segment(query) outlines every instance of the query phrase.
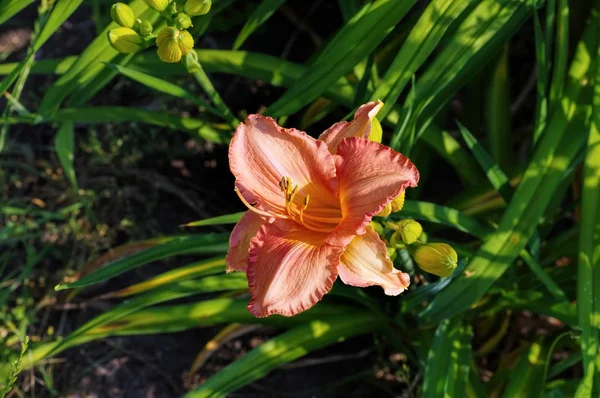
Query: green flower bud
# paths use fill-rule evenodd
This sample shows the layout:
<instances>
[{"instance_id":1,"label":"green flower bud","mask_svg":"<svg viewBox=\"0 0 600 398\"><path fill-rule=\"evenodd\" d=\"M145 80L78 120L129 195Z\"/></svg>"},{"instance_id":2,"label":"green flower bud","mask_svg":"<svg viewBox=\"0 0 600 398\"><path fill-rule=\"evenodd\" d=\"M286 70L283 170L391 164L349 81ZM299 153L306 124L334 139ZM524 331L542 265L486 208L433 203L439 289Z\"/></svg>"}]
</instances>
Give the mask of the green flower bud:
<instances>
[{"instance_id":1,"label":"green flower bud","mask_svg":"<svg viewBox=\"0 0 600 398\"><path fill-rule=\"evenodd\" d=\"M180 30L184 30L192 26L192 22L189 16L184 13L178 13L174 20L175 24L176 27Z\"/></svg>"},{"instance_id":2,"label":"green flower bud","mask_svg":"<svg viewBox=\"0 0 600 398\"><path fill-rule=\"evenodd\" d=\"M119 2L112 5L110 10L110 14L113 21L119 25L123 27L133 28L135 21L135 16L133 11L128 5Z\"/></svg>"},{"instance_id":3,"label":"green flower bud","mask_svg":"<svg viewBox=\"0 0 600 398\"><path fill-rule=\"evenodd\" d=\"M387 250L388 256L392 262L396 259L397 255L396 249L392 247L388 247Z\"/></svg>"},{"instance_id":4,"label":"green flower bud","mask_svg":"<svg viewBox=\"0 0 600 398\"><path fill-rule=\"evenodd\" d=\"M151 22L147 20L143 20L139 25L139 31L142 36L147 36L151 35L153 31L153 27Z\"/></svg>"},{"instance_id":5,"label":"green flower bud","mask_svg":"<svg viewBox=\"0 0 600 398\"><path fill-rule=\"evenodd\" d=\"M187 15L191 17L207 14L210 9L212 4L211 0L187 0L184 6L184 10Z\"/></svg>"},{"instance_id":6,"label":"green flower bud","mask_svg":"<svg viewBox=\"0 0 600 398\"><path fill-rule=\"evenodd\" d=\"M378 235L383 235L384 230L383 226L379 223L371 220L370 225L375 231Z\"/></svg>"},{"instance_id":7,"label":"green flower bud","mask_svg":"<svg viewBox=\"0 0 600 398\"><path fill-rule=\"evenodd\" d=\"M162 61L168 63L175 63L179 61L183 55L185 55L193 49L194 41L190 33L186 31L180 31L173 27L164 27L159 33L156 40L157 48L157 54Z\"/></svg>"},{"instance_id":8,"label":"green flower bud","mask_svg":"<svg viewBox=\"0 0 600 398\"><path fill-rule=\"evenodd\" d=\"M390 239L390 245L395 248L398 249L404 249L406 246L403 240L402 239L401 234L397 231L392 234L392 235Z\"/></svg>"},{"instance_id":9,"label":"green flower bud","mask_svg":"<svg viewBox=\"0 0 600 398\"><path fill-rule=\"evenodd\" d=\"M423 229L419 223L414 220L410 219L400 220L396 225L397 232L401 235L403 242L409 245L414 244L422 233Z\"/></svg>"},{"instance_id":10,"label":"green flower bud","mask_svg":"<svg viewBox=\"0 0 600 398\"><path fill-rule=\"evenodd\" d=\"M371 131L370 131L368 139L375 142L381 143L382 139L382 129L381 125L379 121L375 116L371 121Z\"/></svg>"},{"instance_id":11,"label":"green flower bud","mask_svg":"<svg viewBox=\"0 0 600 398\"><path fill-rule=\"evenodd\" d=\"M392 206L391 203L388 203L377 215L377 216L382 217L387 217L391 214L392 210Z\"/></svg>"},{"instance_id":12,"label":"green flower bud","mask_svg":"<svg viewBox=\"0 0 600 398\"><path fill-rule=\"evenodd\" d=\"M457 267L457 254L452 247L444 243L430 243L428 244L418 246L413 252L413 258L419 267L426 272L436 275L444 277L450 276Z\"/></svg>"},{"instance_id":13,"label":"green flower bud","mask_svg":"<svg viewBox=\"0 0 600 398\"><path fill-rule=\"evenodd\" d=\"M169 0L144 0L144 1L149 7L161 12L165 10L169 4Z\"/></svg>"},{"instance_id":14,"label":"green flower bud","mask_svg":"<svg viewBox=\"0 0 600 398\"><path fill-rule=\"evenodd\" d=\"M145 42L143 38L136 33L133 29L126 27L121 27L109 30L107 34L108 40L111 46L116 50L121 53L134 53L142 50Z\"/></svg>"}]
</instances>

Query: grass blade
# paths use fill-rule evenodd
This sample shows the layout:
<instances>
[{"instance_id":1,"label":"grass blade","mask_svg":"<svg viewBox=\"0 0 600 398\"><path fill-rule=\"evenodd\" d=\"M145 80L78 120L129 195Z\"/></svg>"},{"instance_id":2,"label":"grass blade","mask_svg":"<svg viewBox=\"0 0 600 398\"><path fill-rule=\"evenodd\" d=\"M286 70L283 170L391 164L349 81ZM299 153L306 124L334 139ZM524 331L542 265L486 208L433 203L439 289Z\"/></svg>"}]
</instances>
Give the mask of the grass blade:
<instances>
[{"instance_id":1,"label":"grass blade","mask_svg":"<svg viewBox=\"0 0 600 398\"><path fill-rule=\"evenodd\" d=\"M359 312L354 314L334 316L326 320L314 321L294 328L264 343L207 380L204 384L197 389L186 394L184 398L195 398L222 397L260 378L276 368L303 356L315 350L332 344L343 339L370 332L379 328L384 324L379 316L364 312Z\"/></svg>"},{"instance_id":2,"label":"grass blade","mask_svg":"<svg viewBox=\"0 0 600 398\"><path fill-rule=\"evenodd\" d=\"M566 80L569 45L569 0L558 0L557 8L556 31L556 46L553 67L552 79L550 87L549 99L551 106L557 106L558 102L563 95Z\"/></svg>"},{"instance_id":3,"label":"grass blade","mask_svg":"<svg viewBox=\"0 0 600 398\"><path fill-rule=\"evenodd\" d=\"M286 0L263 0L249 17L236 39L233 45L233 49L236 50L240 48L250 35L270 18L278 8L282 6Z\"/></svg>"},{"instance_id":4,"label":"grass blade","mask_svg":"<svg viewBox=\"0 0 600 398\"><path fill-rule=\"evenodd\" d=\"M453 316L470 308L473 303L480 299L494 282L501 276L527 244L569 165L583 145L582 135L565 134L569 131L586 131L585 121L588 116L588 107L577 105L584 87L581 82L590 78L590 61L588 48L597 48L592 44L596 43L596 32L588 26L583 40L580 44L570 71L570 82L560 106L553 115L547 134L542 137L528 168L496 231L488 237L468 266L467 271L474 274L470 277L459 277L450 285L439 293L421 315L433 321ZM595 25L598 20L592 19L589 23Z\"/></svg>"},{"instance_id":5,"label":"grass blade","mask_svg":"<svg viewBox=\"0 0 600 398\"><path fill-rule=\"evenodd\" d=\"M544 376L546 353L546 349L541 342L534 342L522 355L516 367L512 372L509 383L504 391L503 398L524 398L543 397L544 389L540 387L545 384Z\"/></svg>"},{"instance_id":6,"label":"grass blade","mask_svg":"<svg viewBox=\"0 0 600 398\"><path fill-rule=\"evenodd\" d=\"M600 90L600 52L596 46L596 53L592 55L595 61L595 72L593 102L592 121L587 144L587 151L584 164L581 213L580 224L577 289L577 302L579 325L582 331L581 342L585 375L587 379L590 374L595 374L594 379L597 388L600 388L600 373L595 373L594 364L595 358L600 348L600 298L598 294L600 290L600 239Z\"/></svg>"},{"instance_id":7,"label":"grass blade","mask_svg":"<svg viewBox=\"0 0 600 398\"><path fill-rule=\"evenodd\" d=\"M189 254L209 254L226 252L228 248L228 234L208 234L206 235L190 235L173 238L162 244L147 249L120 260L115 261L76 281L56 286L56 290L59 290L82 287L101 282L135 268L151 262L178 255Z\"/></svg>"},{"instance_id":8,"label":"grass blade","mask_svg":"<svg viewBox=\"0 0 600 398\"><path fill-rule=\"evenodd\" d=\"M225 224L233 224L238 222L241 218L245 212L237 212L239 213L234 213L210 218L196 221L185 224L184 227L192 227L207 226Z\"/></svg>"},{"instance_id":9,"label":"grass blade","mask_svg":"<svg viewBox=\"0 0 600 398\"><path fill-rule=\"evenodd\" d=\"M206 109L209 112L224 119L226 119L224 115L202 99L177 85L156 77L120 65L110 64L106 65L113 68L121 74L150 88L172 96L186 100Z\"/></svg>"},{"instance_id":10,"label":"grass blade","mask_svg":"<svg viewBox=\"0 0 600 398\"><path fill-rule=\"evenodd\" d=\"M25 8L29 5L35 1L33 0L5 0L2 5L2 7L0 10L0 25L6 21Z\"/></svg>"},{"instance_id":11,"label":"grass blade","mask_svg":"<svg viewBox=\"0 0 600 398\"><path fill-rule=\"evenodd\" d=\"M76 192L78 188L75 172L73 166L75 145L74 144L74 130L72 122L66 122L61 124L55 138L55 149L62 167L65 175Z\"/></svg>"},{"instance_id":12,"label":"grass blade","mask_svg":"<svg viewBox=\"0 0 600 398\"><path fill-rule=\"evenodd\" d=\"M445 320L437 327L431 348L428 354L423 386L423 398L449 397L460 397L465 395L467 381L469 376L470 368L472 329L470 325L464 325L462 320L457 318L450 320Z\"/></svg>"},{"instance_id":13,"label":"grass blade","mask_svg":"<svg viewBox=\"0 0 600 398\"><path fill-rule=\"evenodd\" d=\"M302 76L289 90L267 109L265 113L275 117L288 115L297 111L322 94L341 77L346 75L352 68L374 50L412 6L417 0L408 0L400 2L393 0L380 0L372 4L365 5L362 10L339 31L317 59L305 72Z\"/></svg>"}]
</instances>

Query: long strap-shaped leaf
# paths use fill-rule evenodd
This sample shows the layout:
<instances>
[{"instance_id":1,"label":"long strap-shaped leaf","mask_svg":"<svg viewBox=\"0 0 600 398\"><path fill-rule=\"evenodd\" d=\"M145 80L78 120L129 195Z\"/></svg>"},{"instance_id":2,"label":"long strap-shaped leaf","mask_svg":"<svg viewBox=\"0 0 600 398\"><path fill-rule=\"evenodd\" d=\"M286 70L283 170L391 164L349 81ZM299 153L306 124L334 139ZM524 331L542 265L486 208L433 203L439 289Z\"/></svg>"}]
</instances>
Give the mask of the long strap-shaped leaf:
<instances>
[{"instance_id":1,"label":"long strap-shaped leaf","mask_svg":"<svg viewBox=\"0 0 600 398\"><path fill-rule=\"evenodd\" d=\"M365 5L336 35L316 60L287 92L268 108L265 113L274 116L282 116L294 113L325 92L340 78L348 73L354 66L371 53L410 9L417 0L379 0L373 3Z\"/></svg>"},{"instance_id":2,"label":"long strap-shaped leaf","mask_svg":"<svg viewBox=\"0 0 600 398\"><path fill-rule=\"evenodd\" d=\"M376 330L384 325L385 320L371 313L356 311L352 314L338 315L326 320L313 321L296 327L268 341L231 364L210 378L199 388L185 395L185 398L197 398L222 397L262 377L271 371L284 364L292 361L320 348L327 346L344 339Z\"/></svg>"},{"instance_id":3,"label":"long strap-shaped leaf","mask_svg":"<svg viewBox=\"0 0 600 398\"><path fill-rule=\"evenodd\" d=\"M435 322L467 310L486 293L489 288L506 270L527 244L551 199L572 159L584 144L586 127L583 123L590 107L577 105L586 82L590 77L591 69L589 48L595 48L597 35L595 29L588 26L584 38L578 47L570 72L570 84L561 103L561 107L557 108L524 176L496 231L488 237L467 268L465 276L457 279L445 289L441 291L421 314L423 318ZM589 22L593 25L599 23L595 18Z\"/></svg>"},{"instance_id":4,"label":"long strap-shaped leaf","mask_svg":"<svg viewBox=\"0 0 600 398\"><path fill-rule=\"evenodd\" d=\"M595 59L595 72L592 121L588 141L586 159L585 157L579 248L579 254L577 288L577 305L579 321L579 325L582 331L581 344L586 382L591 382L590 374L595 374L594 379L595 388L600 392L600 369L595 368L595 361L600 345L600 47L600 38L593 48L597 52L590 55ZM600 28L596 27L598 37L600 37ZM592 390L590 385L590 395Z\"/></svg>"}]
</instances>

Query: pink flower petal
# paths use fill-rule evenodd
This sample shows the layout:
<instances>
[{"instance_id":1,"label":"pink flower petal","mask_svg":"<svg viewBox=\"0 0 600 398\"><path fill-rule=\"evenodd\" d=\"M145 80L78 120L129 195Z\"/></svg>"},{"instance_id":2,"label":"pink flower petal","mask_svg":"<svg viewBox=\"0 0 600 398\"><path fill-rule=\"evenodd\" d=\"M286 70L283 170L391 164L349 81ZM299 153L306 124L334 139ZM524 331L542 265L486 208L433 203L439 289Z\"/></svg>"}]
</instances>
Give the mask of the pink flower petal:
<instances>
[{"instance_id":1,"label":"pink flower petal","mask_svg":"<svg viewBox=\"0 0 600 398\"><path fill-rule=\"evenodd\" d=\"M341 258L341 263L338 269L339 275L342 281L346 284L359 287L364 287L378 285L384 289L385 294L394 296L403 292L410 285L410 279L409 275L394 268L392 263L387 254L387 248L376 232L370 227L366 227L366 231L364 235L356 236L346 248Z\"/></svg>"},{"instance_id":2,"label":"pink flower petal","mask_svg":"<svg viewBox=\"0 0 600 398\"><path fill-rule=\"evenodd\" d=\"M381 101L371 102L362 105L355 113L353 122L339 122L335 124L320 135L319 139L326 143L331 153L336 154L338 146L343 139L350 137L368 138L371 131L372 120L383 106Z\"/></svg>"},{"instance_id":3,"label":"pink flower petal","mask_svg":"<svg viewBox=\"0 0 600 398\"><path fill-rule=\"evenodd\" d=\"M251 242L247 273L251 296L248 308L256 317L264 317L273 314L292 316L308 309L317 303L331 288L337 276L337 268L343 249L325 245L325 236L305 229L289 232L280 230L273 224L266 224L262 226L257 235Z\"/></svg>"},{"instance_id":4,"label":"pink flower petal","mask_svg":"<svg viewBox=\"0 0 600 398\"><path fill-rule=\"evenodd\" d=\"M247 211L235 226L230 236L229 243L229 249L226 258L226 272L239 271L246 272L249 248L251 239L257 234L261 226L265 223L264 219L251 211Z\"/></svg>"},{"instance_id":5,"label":"pink flower petal","mask_svg":"<svg viewBox=\"0 0 600 398\"><path fill-rule=\"evenodd\" d=\"M372 217L381 211L385 205L396 197L407 187L415 187L419 179L419 172L412 162L406 157L386 146L367 140L353 137L344 139L340 144L336 156L336 166L339 183L339 195L341 202L343 220L333 233L328 238L328 243L342 246L349 243L353 236L363 234Z\"/></svg>"},{"instance_id":6,"label":"pink flower petal","mask_svg":"<svg viewBox=\"0 0 600 398\"><path fill-rule=\"evenodd\" d=\"M251 204L256 203L256 208L287 217L285 197L279 185L283 176L289 177L293 186L297 185L299 190L298 201L304 200L305 195L309 195L313 207L326 208L339 208L339 201L336 197L337 191L337 182L334 158L329 152L326 145L303 132L293 129L280 128L273 119L259 115L250 115L245 122L239 125L229 147L229 161L231 170L236 178L236 186L245 200Z\"/></svg>"}]
</instances>

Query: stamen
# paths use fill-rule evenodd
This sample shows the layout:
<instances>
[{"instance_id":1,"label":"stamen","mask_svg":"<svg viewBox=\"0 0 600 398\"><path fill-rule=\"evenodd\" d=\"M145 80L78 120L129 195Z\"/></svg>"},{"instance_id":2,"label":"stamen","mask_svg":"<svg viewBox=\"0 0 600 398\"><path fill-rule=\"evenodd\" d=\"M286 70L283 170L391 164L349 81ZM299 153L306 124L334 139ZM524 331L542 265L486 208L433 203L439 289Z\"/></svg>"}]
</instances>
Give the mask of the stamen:
<instances>
[{"instance_id":1,"label":"stamen","mask_svg":"<svg viewBox=\"0 0 600 398\"><path fill-rule=\"evenodd\" d=\"M262 216L272 218L287 219L290 218L282 215L274 214L258 209L245 200L245 199L241 194L239 190L235 186L234 190L244 205L251 211L257 214Z\"/></svg>"}]
</instances>

